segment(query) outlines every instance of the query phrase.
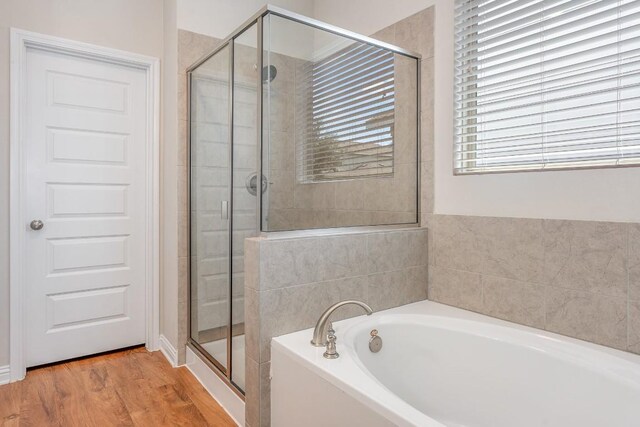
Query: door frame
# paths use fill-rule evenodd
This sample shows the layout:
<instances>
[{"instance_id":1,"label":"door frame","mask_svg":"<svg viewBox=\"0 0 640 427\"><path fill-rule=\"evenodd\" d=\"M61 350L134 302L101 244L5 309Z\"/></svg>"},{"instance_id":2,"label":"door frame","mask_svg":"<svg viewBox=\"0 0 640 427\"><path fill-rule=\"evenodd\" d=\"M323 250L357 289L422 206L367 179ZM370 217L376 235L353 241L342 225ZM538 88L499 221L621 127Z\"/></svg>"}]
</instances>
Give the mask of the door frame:
<instances>
[{"instance_id":1,"label":"door frame","mask_svg":"<svg viewBox=\"0 0 640 427\"><path fill-rule=\"evenodd\" d=\"M145 219L146 225L145 248L145 312L146 348L150 351L158 350L159 343L160 305L159 272L159 249L160 245L159 224L159 154L160 62L157 58L12 28L10 32L10 190L9 243L10 253L9 258L10 370L10 381L22 380L26 374L26 360L24 346L26 335L26 299L24 278L25 260L25 233L28 221L25 215L26 190L23 166L23 152L25 91L26 54L28 49L36 49L140 69L146 73L147 114L146 121L146 158Z\"/></svg>"}]
</instances>

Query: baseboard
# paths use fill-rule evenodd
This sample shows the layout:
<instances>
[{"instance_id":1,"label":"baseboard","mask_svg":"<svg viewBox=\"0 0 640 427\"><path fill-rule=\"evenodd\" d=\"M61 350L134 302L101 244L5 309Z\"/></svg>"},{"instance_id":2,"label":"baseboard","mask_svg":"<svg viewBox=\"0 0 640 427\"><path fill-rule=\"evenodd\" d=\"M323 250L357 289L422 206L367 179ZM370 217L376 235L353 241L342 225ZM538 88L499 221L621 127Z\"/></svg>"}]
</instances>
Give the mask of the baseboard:
<instances>
[{"instance_id":1,"label":"baseboard","mask_svg":"<svg viewBox=\"0 0 640 427\"><path fill-rule=\"evenodd\" d=\"M229 387L220 377L209 368L206 363L202 360L187 346L186 353L186 366L210 394L230 416L234 420L238 426L245 426L245 402L233 391Z\"/></svg>"},{"instance_id":2,"label":"baseboard","mask_svg":"<svg viewBox=\"0 0 640 427\"><path fill-rule=\"evenodd\" d=\"M178 356L176 348L174 347L164 335L160 335L159 340L159 344L160 350L173 367L178 367Z\"/></svg>"},{"instance_id":3,"label":"baseboard","mask_svg":"<svg viewBox=\"0 0 640 427\"><path fill-rule=\"evenodd\" d=\"M11 378L9 365L5 365L7 366L0 366L0 385L7 384L9 383Z\"/></svg>"}]
</instances>

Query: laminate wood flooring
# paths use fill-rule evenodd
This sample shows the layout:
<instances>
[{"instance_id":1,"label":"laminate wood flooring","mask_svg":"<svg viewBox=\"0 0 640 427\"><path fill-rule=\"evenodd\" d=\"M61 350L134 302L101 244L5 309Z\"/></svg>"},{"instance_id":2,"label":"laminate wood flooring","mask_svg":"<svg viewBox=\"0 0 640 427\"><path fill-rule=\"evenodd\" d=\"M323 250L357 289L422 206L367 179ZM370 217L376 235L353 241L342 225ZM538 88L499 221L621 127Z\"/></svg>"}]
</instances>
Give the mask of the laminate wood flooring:
<instances>
[{"instance_id":1,"label":"laminate wood flooring","mask_svg":"<svg viewBox=\"0 0 640 427\"><path fill-rule=\"evenodd\" d=\"M43 427L54 426L66 427L155 426L235 426L234 421L208 393L186 367L173 368L159 351L151 353L141 347L94 356L28 370L25 380L0 386L0 427L25 426Z\"/></svg>"}]
</instances>

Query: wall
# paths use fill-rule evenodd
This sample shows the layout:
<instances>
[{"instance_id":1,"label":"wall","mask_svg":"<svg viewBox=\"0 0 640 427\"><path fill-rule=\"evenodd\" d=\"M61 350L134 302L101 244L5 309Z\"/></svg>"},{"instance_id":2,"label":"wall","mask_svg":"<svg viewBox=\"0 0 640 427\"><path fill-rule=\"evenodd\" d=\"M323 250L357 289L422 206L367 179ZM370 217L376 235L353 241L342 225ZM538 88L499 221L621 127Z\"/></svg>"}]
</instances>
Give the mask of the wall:
<instances>
[{"instance_id":1,"label":"wall","mask_svg":"<svg viewBox=\"0 0 640 427\"><path fill-rule=\"evenodd\" d=\"M9 361L9 217L9 120L9 36L8 29L11 24L10 20L9 3L1 1L0 6L0 101L0 150L0 158L2 163L0 167L0 276L0 366L8 365Z\"/></svg>"},{"instance_id":2,"label":"wall","mask_svg":"<svg viewBox=\"0 0 640 427\"><path fill-rule=\"evenodd\" d=\"M7 364L9 351L8 338L8 243L9 226L8 222L9 208L9 61L9 28L13 27L17 28L157 57L163 57L163 15L162 0L141 0L133 2L126 0L101 1L97 0L3 0L0 4L0 258L0 366Z\"/></svg>"},{"instance_id":3,"label":"wall","mask_svg":"<svg viewBox=\"0 0 640 427\"><path fill-rule=\"evenodd\" d=\"M248 427L270 426L270 342L272 337L312 327L324 310L332 304L347 299L357 299L368 303L376 311L426 299L427 269L427 230L419 228L394 231L283 238L248 238L245 244L246 382L246 422ZM339 319L359 315L363 312L356 307L346 307L335 313L334 318Z\"/></svg>"},{"instance_id":4,"label":"wall","mask_svg":"<svg viewBox=\"0 0 640 427\"><path fill-rule=\"evenodd\" d=\"M453 0L396 0L391 3L385 0L351 0L345 3L338 0L323 0L314 2L313 17L324 22L365 35L373 34L430 6L449 2L453 3Z\"/></svg>"},{"instance_id":5,"label":"wall","mask_svg":"<svg viewBox=\"0 0 640 427\"><path fill-rule=\"evenodd\" d=\"M626 223L436 215L429 218L430 245L429 276L429 299L515 322L624 350L640 353L640 224Z\"/></svg>"},{"instance_id":6,"label":"wall","mask_svg":"<svg viewBox=\"0 0 640 427\"><path fill-rule=\"evenodd\" d=\"M239 27L259 10L268 3L264 0L247 0L239 2L235 0L178 0L178 28L224 40L232 31ZM276 0L269 3L308 16L313 14L314 0Z\"/></svg>"},{"instance_id":7,"label":"wall","mask_svg":"<svg viewBox=\"0 0 640 427\"><path fill-rule=\"evenodd\" d=\"M434 119L435 115L434 94L435 87L434 76L434 35L435 11L433 7L428 7L374 33L372 37L385 42L390 43L421 55L421 59L419 63L420 71L420 151L421 155L420 162L420 208L421 224L425 225L426 215L434 212Z\"/></svg>"},{"instance_id":8,"label":"wall","mask_svg":"<svg viewBox=\"0 0 640 427\"><path fill-rule=\"evenodd\" d=\"M161 249L161 296L160 300L161 308L160 331L173 347L177 349L178 339L178 259L177 255L178 225L177 205L178 189L175 184L177 177L176 158L178 154L177 145L178 130L177 107L177 34L176 19L177 11L176 0L163 0L164 33L162 71L162 130L163 148L161 155L162 172L160 177L161 181Z\"/></svg>"},{"instance_id":9,"label":"wall","mask_svg":"<svg viewBox=\"0 0 640 427\"><path fill-rule=\"evenodd\" d=\"M640 221L640 197L629 197L636 193L640 179L640 168L601 169L577 171L526 172L488 175L453 176L453 69L453 0L405 0L390 2L382 0L354 0L347 2L336 0L323 0L315 3L315 18L365 34L369 34L430 5L434 5L437 18L435 26L435 112L434 116L435 150L435 212L442 214L475 215L482 216L536 218L636 222Z\"/></svg>"}]
</instances>

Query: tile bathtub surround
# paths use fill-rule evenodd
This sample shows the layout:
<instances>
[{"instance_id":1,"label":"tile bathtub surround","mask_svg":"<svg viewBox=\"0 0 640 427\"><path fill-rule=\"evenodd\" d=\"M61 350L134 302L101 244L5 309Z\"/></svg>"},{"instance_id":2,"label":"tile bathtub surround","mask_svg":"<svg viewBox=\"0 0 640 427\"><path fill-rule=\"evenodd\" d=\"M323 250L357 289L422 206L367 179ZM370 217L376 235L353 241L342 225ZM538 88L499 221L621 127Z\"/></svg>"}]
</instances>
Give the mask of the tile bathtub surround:
<instances>
[{"instance_id":1,"label":"tile bathtub surround","mask_svg":"<svg viewBox=\"0 0 640 427\"><path fill-rule=\"evenodd\" d=\"M245 291L247 378L247 421L250 426L269 426L269 379L267 374L270 361L270 341L272 337L313 327L322 312L332 304L345 299L357 299L368 303L376 311L427 299L427 230L422 228L291 238L253 238L245 240ZM334 320L364 314L359 307L344 307L335 313Z\"/></svg>"},{"instance_id":2,"label":"tile bathtub surround","mask_svg":"<svg viewBox=\"0 0 640 427\"><path fill-rule=\"evenodd\" d=\"M430 234L429 299L522 324L640 354L640 224L628 223L438 215L429 215L427 224Z\"/></svg>"}]
</instances>

